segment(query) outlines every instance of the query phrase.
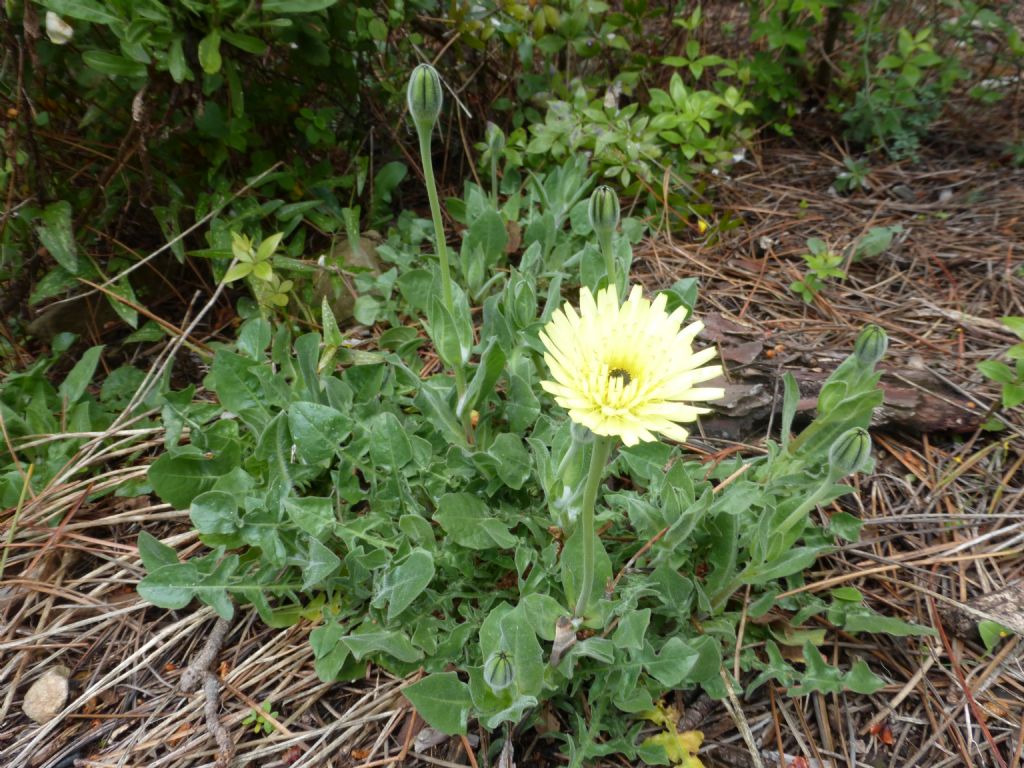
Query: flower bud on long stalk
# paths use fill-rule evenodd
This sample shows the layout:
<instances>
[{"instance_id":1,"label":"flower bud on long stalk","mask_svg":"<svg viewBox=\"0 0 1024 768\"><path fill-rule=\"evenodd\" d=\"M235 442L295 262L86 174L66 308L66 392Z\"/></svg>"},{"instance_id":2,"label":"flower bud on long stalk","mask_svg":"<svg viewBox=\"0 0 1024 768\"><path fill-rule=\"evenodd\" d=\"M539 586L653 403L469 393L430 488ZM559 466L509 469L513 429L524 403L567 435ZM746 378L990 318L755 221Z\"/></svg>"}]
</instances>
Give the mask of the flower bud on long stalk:
<instances>
[{"instance_id":1,"label":"flower bud on long stalk","mask_svg":"<svg viewBox=\"0 0 1024 768\"><path fill-rule=\"evenodd\" d=\"M614 233L619 223L620 213L620 205L616 192L605 184L596 188L590 198L588 211L590 222L597 236L600 247L605 260L608 285L618 288L617 273L612 245Z\"/></svg>"},{"instance_id":2,"label":"flower bud on long stalk","mask_svg":"<svg viewBox=\"0 0 1024 768\"><path fill-rule=\"evenodd\" d=\"M443 102L443 93L439 75L430 64L420 64L413 71L410 77L407 90L408 107L417 131L425 182L435 234L436 250L440 265L442 288L442 300L446 310L455 318L452 285L448 255L432 163L431 143L433 130L440 114ZM463 402L466 389L466 378L463 368L461 364L454 366L458 402ZM463 426L468 438L471 430L469 424L470 410L464 407L462 417Z\"/></svg>"}]
</instances>

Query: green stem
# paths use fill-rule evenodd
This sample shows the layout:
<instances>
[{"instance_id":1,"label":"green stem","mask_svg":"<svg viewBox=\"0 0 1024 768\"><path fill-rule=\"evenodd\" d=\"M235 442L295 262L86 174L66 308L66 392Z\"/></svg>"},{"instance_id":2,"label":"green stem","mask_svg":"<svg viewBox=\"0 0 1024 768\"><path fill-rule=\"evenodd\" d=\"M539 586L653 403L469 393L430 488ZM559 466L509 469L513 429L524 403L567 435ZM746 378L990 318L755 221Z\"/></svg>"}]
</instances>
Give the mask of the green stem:
<instances>
[{"instance_id":1,"label":"green stem","mask_svg":"<svg viewBox=\"0 0 1024 768\"><path fill-rule=\"evenodd\" d=\"M826 496L832 484L832 480L827 478L820 486L782 521L775 529L775 535L783 536L795 525L808 515ZM748 582L751 570L763 567L766 563L755 566L752 562L721 590L712 597L712 610L714 614L722 609L733 594Z\"/></svg>"},{"instance_id":2,"label":"green stem","mask_svg":"<svg viewBox=\"0 0 1024 768\"><path fill-rule=\"evenodd\" d=\"M606 268L606 272L609 286L614 286L618 292L618 283L616 266L615 261L612 244L613 238L613 233L609 232L599 232L598 237L600 248L604 257ZM620 302L623 297L620 296Z\"/></svg>"},{"instance_id":3,"label":"green stem","mask_svg":"<svg viewBox=\"0 0 1024 768\"><path fill-rule=\"evenodd\" d=\"M9 529L6 543L0 556L0 580L2 580L13 541L18 522L27 493L31 486L31 480L33 475L35 464L29 464L27 473L24 473L23 484L17 505L14 512ZM2 416L0 416L0 426L2 426Z\"/></svg>"},{"instance_id":4,"label":"green stem","mask_svg":"<svg viewBox=\"0 0 1024 768\"><path fill-rule=\"evenodd\" d=\"M584 489L581 513L581 529L583 552L583 565L580 591L574 613L575 617L582 618L593 587L595 564L595 536L594 511L597 494L613 445L613 439L606 437L597 437L593 446L590 466Z\"/></svg>"},{"instance_id":5,"label":"green stem","mask_svg":"<svg viewBox=\"0 0 1024 768\"><path fill-rule=\"evenodd\" d=\"M492 156L490 161L491 181L493 203L497 211L498 208L498 201L499 197L497 173L497 158L493 155L495 154L492 149Z\"/></svg>"},{"instance_id":6,"label":"green stem","mask_svg":"<svg viewBox=\"0 0 1024 768\"><path fill-rule=\"evenodd\" d=\"M442 287L442 301L450 315L455 318L451 276L447 249L432 163L431 144L432 131L418 128L420 150L425 182L435 234L435 244L440 264ZM453 366L455 378L459 416L467 441L472 442L471 409L466 407L465 396L467 385L465 372L461 362Z\"/></svg>"},{"instance_id":7,"label":"green stem","mask_svg":"<svg viewBox=\"0 0 1024 768\"><path fill-rule=\"evenodd\" d=\"M435 232L436 249L440 263L442 283L442 299L445 307L454 318L454 313L450 271L447 249L432 163L431 146L431 132L424 130L419 132L420 151L429 203Z\"/></svg>"}]
</instances>

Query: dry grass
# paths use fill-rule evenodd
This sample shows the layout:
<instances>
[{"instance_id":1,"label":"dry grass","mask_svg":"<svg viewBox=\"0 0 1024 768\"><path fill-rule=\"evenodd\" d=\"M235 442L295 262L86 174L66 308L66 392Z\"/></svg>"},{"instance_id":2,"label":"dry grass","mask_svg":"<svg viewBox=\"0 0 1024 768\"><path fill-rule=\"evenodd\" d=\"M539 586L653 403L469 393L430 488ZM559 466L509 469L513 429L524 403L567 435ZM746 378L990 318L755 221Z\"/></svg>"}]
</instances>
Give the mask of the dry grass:
<instances>
[{"instance_id":1,"label":"dry grass","mask_svg":"<svg viewBox=\"0 0 1024 768\"><path fill-rule=\"evenodd\" d=\"M839 167L838 156L774 146L717 184L715 206L743 224L706 241L650 240L640 251L639 276L651 286L664 286L687 274L702 277L702 312L716 311L748 327L771 351L778 367L846 352L863 322L880 322L891 335L891 366L924 365L957 392L964 412L988 409L997 393L976 374L975 362L996 356L1014 340L994 319L1023 312L1020 270L1024 263L1024 173L999 168L983 158L927 158L912 168L900 165L872 169L870 191L843 198L827 191ZM821 561L803 589L819 592L840 585L858 587L877 611L943 629L935 639L856 637L832 631L823 653L841 664L860 656L892 682L876 695L790 697L768 686L732 713L712 707L697 724L708 734L703 757L708 765L778 765L781 753L792 766L1017 766L1021 754L1024 681L1016 635L991 654L956 626L950 607L1011 584L1023 570L1024 430L1016 413L998 435L875 434L879 462L873 476L861 478L857 510L865 524L863 540ZM166 612L145 605L133 590L142 573L135 542L143 528L184 553L200 546L183 511L98 493L144 475L160 436L121 424L43 492L2 516L6 552L0 624L0 765L46 768L136 766L179 768L214 764L215 745L204 721L202 694L179 694L176 682L214 624L209 610ZM324 685L314 676L307 622L285 631L269 630L247 611L232 626L214 668L223 681L219 719L237 745L236 765L271 766L385 765L399 762L418 727L393 678L371 667L358 685ZM830 285L809 308L787 289L803 267L799 255L811 235L841 248L872 227L900 223L905 231L889 254L852 267L849 281ZM72 671L72 692L66 708L46 726L34 726L19 710L26 689L44 670L61 663ZM471 764L463 743L454 740L435 751L405 759L441 765ZM257 736L240 722L268 698L277 712L270 736Z\"/></svg>"}]
</instances>

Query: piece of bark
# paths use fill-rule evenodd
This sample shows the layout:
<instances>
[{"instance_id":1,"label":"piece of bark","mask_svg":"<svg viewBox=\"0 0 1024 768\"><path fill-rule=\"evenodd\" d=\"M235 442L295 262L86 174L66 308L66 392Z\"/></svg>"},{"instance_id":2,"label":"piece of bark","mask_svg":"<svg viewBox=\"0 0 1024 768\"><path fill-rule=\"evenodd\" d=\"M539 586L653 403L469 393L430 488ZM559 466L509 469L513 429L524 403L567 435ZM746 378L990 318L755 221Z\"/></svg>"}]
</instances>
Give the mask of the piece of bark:
<instances>
[{"instance_id":1,"label":"piece of bark","mask_svg":"<svg viewBox=\"0 0 1024 768\"><path fill-rule=\"evenodd\" d=\"M319 310L322 300L326 298L338 323L345 323L352 319L355 305L358 294L348 273L353 270L365 270L378 276L383 268L377 254L377 246L382 240L378 233L370 231L359 237L358 248L353 249L347 239L342 239L320 258L318 264L324 269L313 280L313 299L312 306Z\"/></svg>"},{"instance_id":2,"label":"piece of bark","mask_svg":"<svg viewBox=\"0 0 1024 768\"><path fill-rule=\"evenodd\" d=\"M207 727L213 736L218 748L216 763L217 768L226 768L230 764L235 752L235 745L227 731L220 722L219 715L219 704L220 682L213 672L207 672L203 685L204 697L205 697L204 710Z\"/></svg>"},{"instance_id":3,"label":"piece of bark","mask_svg":"<svg viewBox=\"0 0 1024 768\"><path fill-rule=\"evenodd\" d=\"M783 386L781 378L788 371L796 379L800 392L797 414L808 419L813 417L818 393L828 377L829 371L791 367L784 370L747 372L742 382L712 381L706 386L721 386L726 389L726 397L713 403L715 414L701 420L706 435L742 440L761 434L774 409L776 418L781 413ZM884 396L883 403L876 411L871 424L877 427L896 427L921 433L944 432L968 433L978 429L985 415L979 411L968 410L962 397L928 374L914 367L898 370L884 370L880 385Z\"/></svg>"},{"instance_id":4,"label":"piece of bark","mask_svg":"<svg viewBox=\"0 0 1024 768\"><path fill-rule=\"evenodd\" d=\"M719 379L706 384L725 388L725 397L712 403L714 414L701 420L704 433L713 437L744 441L762 434L773 413L776 425L781 410L783 393L783 377L787 372L795 376L800 392L796 419L807 421L814 415L818 393L843 356L834 354L815 355L805 350L769 357L763 353L763 343L756 339L763 333L716 314L704 317L705 327L699 337L704 343L716 343L729 374L729 380ZM872 426L894 427L921 433L949 431L960 433L971 433L981 425L984 414L978 410L973 410L964 398L930 371L923 361L903 366L879 366L883 374L880 385L884 395L883 404L875 411Z\"/></svg>"},{"instance_id":5,"label":"piece of bark","mask_svg":"<svg viewBox=\"0 0 1024 768\"><path fill-rule=\"evenodd\" d=\"M977 629L978 621L984 618L998 623L1019 635L1024 636L1024 581L1016 581L994 592L971 598L968 606L940 605L939 611L947 629L962 639L977 641L979 637Z\"/></svg>"},{"instance_id":6,"label":"piece of bark","mask_svg":"<svg viewBox=\"0 0 1024 768\"><path fill-rule=\"evenodd\" d=\"M686 707L676 726L678 732L701 730L705 720L716 707L717 703L702 691L696 700Z\"/></svg>"},{"instance_id":7,"label":"piece of bark","mask_svg":"<svg viewBox=\"0 0 1024 768\"><path fill-rule=\"evenodd\" d=\"M223 618L218 618L204 644L191 663L182 674L179 680L179 689L187 693L201 687L205 699L204 710L207 727L218 747L216 762L217 768L225 768L230 764L235 752L235 746L219 718L219 706L220 680L210 668L220 651L231 623Z\"/></svg>"},{"instance_id":8,"label":"piece of bark","mask_svg":"<svg viewBox=\"0 0 1024 768\"><path fill-rule=\"evenodd\" d=\"M189 693L195 691L202 685L213 662L220 651L225 637L230 627L230 622L218 617L203 646L179 678L178 687L183 692Z\"/></svg>"}]
</instances>

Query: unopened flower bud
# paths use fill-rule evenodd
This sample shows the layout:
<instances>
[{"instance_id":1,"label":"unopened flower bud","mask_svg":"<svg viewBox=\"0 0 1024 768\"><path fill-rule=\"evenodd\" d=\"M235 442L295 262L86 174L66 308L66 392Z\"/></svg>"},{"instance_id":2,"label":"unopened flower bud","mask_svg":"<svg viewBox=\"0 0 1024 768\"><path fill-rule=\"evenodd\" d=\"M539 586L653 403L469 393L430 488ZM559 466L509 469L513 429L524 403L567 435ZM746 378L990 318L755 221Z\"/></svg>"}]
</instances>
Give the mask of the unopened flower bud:
<instances>
[{"instance_id":1,"label":"unopened flower bud","mask_svg":"<svg viewBox=\"0 0 1024 768\"><path fill-rule=\"evenodd\" d=\"M846 476L865 468L870 458L872 443L869 433L864 428L854 428L845 432L838 438L829 451L829 470L832 477L838 479Z\"/></svg>"},{"instance_id":2,"label":"unopened flower bud","mask_svg":"<svg viewBox=\"0 0 1024 768\"><path fill-rule=\"evenodd\" d=\"M485 682L493 691L499 691L508 687L514 681L514 669L511 655L507 651L499 650L489 655L483 666L483 674Z\"/></svg>"},{"instance_id":3,"label":"unopened flower bud","mask_svg":"<svg viewBox=\"0 0 1024 768\"><path fill-rule=\"evenodd\" d=\"M525 278L518 272L514 272L509 281L507 290L509 295L510 307L513 321L518 328L524 328L531 324L536 319L537 307L537 297L532 283Z\"/></svg>"},{"instance_id":4,"label":"unopened flower bud","mask_svg":"<svg viewBox=\"0 0 1024 768\"><path fill-rule=\"evenodd\" d=\"M418 130L432 130L440 114L443 102L443 93L439 75L435 69L430 64L420 64L411 73L407 90L407 99L409 110Z\"/></svg>"},{"instance_id":5,"label":"unopened flower bud","mask_svg":"<svg viewBox=\"0 0 1024 768\"><path fill-rule=\"evenodd\" d=\"M868 368L875 366L882 358L887 350L888 340L886 333L881 327L873 324L865 327L861 332L855 344L854 353L858 361L864 366Z\"/></svg>"},{"instance_id":6,"label":"unopened flower bud","mask_svg":"<svg viewBox=\"0 0 1024 768\"><path fill-rule=\"evenodd\" d=\"M614 190L605 184L596 188L592 194L589 203L589 214L590 222L595 232L599 234L609 234L614 232L619 222L620 208L618 197Z\"/></svg>"},{"instance_id":7,"label":"unopened flower bud","mask_svg":"<svg viewBox=\"0 0 1024 768\"><path fill-rule=\"evenodd\" d=\"M504 149L506 142L506 138L502 130L495 123L488 122L486 126L485 135L485 141L489 150L493 153L499 153Z\"/></svg>"}]
</instances>

